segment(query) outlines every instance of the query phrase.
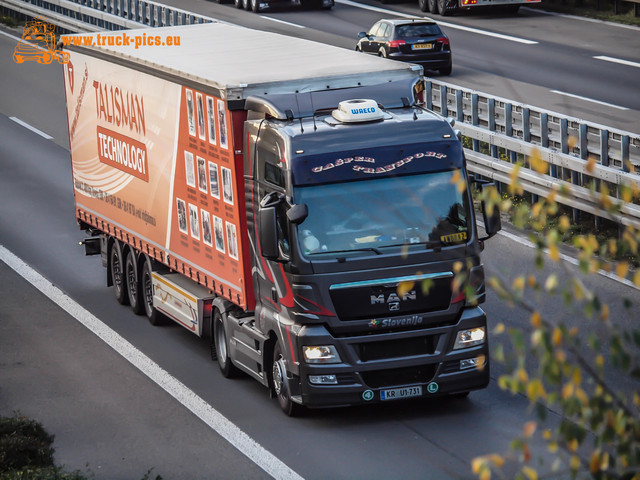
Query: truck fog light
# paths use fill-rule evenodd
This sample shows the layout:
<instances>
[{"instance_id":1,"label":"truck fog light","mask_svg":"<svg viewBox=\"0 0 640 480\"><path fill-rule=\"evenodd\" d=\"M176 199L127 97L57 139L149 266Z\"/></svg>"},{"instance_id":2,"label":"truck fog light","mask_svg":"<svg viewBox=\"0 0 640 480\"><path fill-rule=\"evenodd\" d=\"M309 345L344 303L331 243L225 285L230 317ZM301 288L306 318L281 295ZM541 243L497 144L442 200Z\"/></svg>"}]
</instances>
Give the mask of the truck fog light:
<instances>
[{"instance_id":1,"label":"truck fog light","mask_svg":"<svg viewBox=\"0 0 640 480\"><path fill-rule=\"evenodd\" d=\"M454 350L479 345L484 343L486 334L484 327L477 327L475 328L460 330L458 333L453 348Z\"/></svg>"},{"instance_id":2,"label":"truck fog light","mask_svg":"<svg viewBox=\"0 0 640 480\"><path fill-rule=\"evenodd\" d=\"M319 385L323 384L327 385L328 384L338 384L337 380L336 375L330 374L332 375L310 375L309 378L310 383Z\"/></svg>"},{"instance_id":3,"label":"truck fog light","mask_svg":"<svg viewBox=\"0 0 640 480\"><path fill-rule=\"evenodd\" d=\"M466 369L475 368L478 366L480 359L478 358L472 358L468 359L465 359L460 361L460 369L462 370Z\"/></svg>"},{"instance_id":4,"label":"truck fog light","mask_svg":"<svg viewBox=\"0 0 640 480\"><path fill-rule=\"evenodd\" d=\"M341 359L334 345L330 345L326 346L303 346L303 353L306 363L320 363L324 364L335 363L340 363Z\"/></svg>"}]
</instances>

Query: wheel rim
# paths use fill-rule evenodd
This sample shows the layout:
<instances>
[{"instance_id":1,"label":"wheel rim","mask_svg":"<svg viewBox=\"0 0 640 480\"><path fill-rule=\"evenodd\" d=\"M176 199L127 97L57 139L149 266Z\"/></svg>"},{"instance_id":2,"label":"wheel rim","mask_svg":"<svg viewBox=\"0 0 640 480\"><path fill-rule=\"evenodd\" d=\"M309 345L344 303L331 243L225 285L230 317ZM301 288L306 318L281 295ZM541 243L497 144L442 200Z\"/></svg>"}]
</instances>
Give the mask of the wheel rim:
<instances>
[{"instance_id":1,"label":"wheel rim","mask_svg":"<svg viewBox=\"0 0 640 480\"><path fill-rule=\"evenodd\" d=\"M137 285L135 273L132 262L129 260L126 268L127 272L128 287L130 294L130 300L135 301L137 297Z\"/></svg>"},{"instance_id":2,"label":"wheel rim","mask_svg":"<svg viewBox=\"0 0 640 480\"><path fill-rule=\"evenodd\" d=\"M278 397L284 397L284 378L283 373L282 356L278 360L273 363L273 377L274 391Z\"/></svg>"}]
</instances>

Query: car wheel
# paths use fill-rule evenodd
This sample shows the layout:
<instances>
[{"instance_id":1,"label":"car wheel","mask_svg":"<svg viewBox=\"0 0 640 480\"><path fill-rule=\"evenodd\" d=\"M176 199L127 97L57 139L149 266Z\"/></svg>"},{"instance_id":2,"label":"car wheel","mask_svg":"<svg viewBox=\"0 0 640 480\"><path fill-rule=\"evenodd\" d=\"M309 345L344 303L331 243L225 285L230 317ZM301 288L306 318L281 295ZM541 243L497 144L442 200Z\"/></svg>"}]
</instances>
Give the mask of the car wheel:
<instances>
[{"instance_id":1,"label":"car wheel","mask_svg":"<svg viewBox=\"0 0 640 480\"><path fill-rule=\"evenodd\" d=\"M439 69L439 71L440 75L447 76L451 74L452 70L452 64L449 64L447 67Z\"/></svg>"},{"instance_id":2,"label":"car wheel","mask_svg":"<svg viewBox=\"0 0 640 480\"><path fill-rule=\"evenodd\" d=\"M418 0L418 5L421 11L425 12L428 11L428 0Z\"/></svg>"},{"instance_id":3,"label":"car wheel","mask_svg":"<svg viewBox=\"0 0 640 480\"><path fill-rule=\"evenodd\" d=\"M243 7L246 11L250 11L251 9L251 5L250 0L242 0L243 6Z\"/></svg>"},{"instance_id":4,"label":"car wheel","mask_svg":"<svg viewBox=\"0 0 640 480\"><path fill-rule=\"evenodd\" d=\"M383 48L379 50L378 56L383 58L387 58L387 55L386 50L384 50Z\"/></svg>"},{"instance_id":5,"label":"car wheel","mask_svg":"<svg viewBox=\"0 0 640 480\"><path fill-rule=\"evenodd\" d=\"M120 304L124 305L128 304L127 286L125 280L124 265L121 247L119 241L116 240L112 245L109 257L110 267L111 281L114 287L114 291L116 299Z\"/></svg>"},{"instance_id":6,"label":"car wheel","mask_svg":"<svg viewBox=\"0 0 640 480\"><path fill-rule=\"evenodd\" d=\"M243 8L243 1L241 0L234 0L234 6L239 9Z\"/></svg>"},{"instance_id":7,"label":"car wheel","mask_svg":"<svg viewBox=\"0 0 640 480\"><path fill-rule=\"evenodd\" d=\"M281 409L287 416L294 417L300 415L303 410L302 406L292 401L290 394L289 385L286 372L286 367L281 347L278 342L275 347L272 368L272 387Z\"/></svg>"},{"instance_id":8,"label":"car wheel","mask_svg":"<svg viewBox=\"0 0 640 480\"><path fill-rule=\"evenodd\" d=\"M128 300L131 307L135 314L140 315L144 312L144 308L142 298L142 289L140 279L137 268L135 254L133 250L129 250L126 256L125 265L125 274L127 285Z\"/></svg>"},{"instance_id":9,"label":"car wheel","mask_svg":"<svg viewBox=\"0 0 640 480\"><path fill-rule=\"evenodd\" d=\"M438 9L437 0L427 0L427 3L428 11L433 14L437 14L438 13Z\"/></svg>"},{"instance_id":10,"label":"car wheel","mask_svg":"<svg viewBox=\"0 0 640 480\"><path fill-rule=\"evenodd\" d=\"M213 327L213 331L217 361L222 375L227 378L232 378L236 377L240 374L240 370L233 364L229 356L227 337L222 316L217 308L214 310Z\"/></svg>"},{"instance_id":11,"label":"car wheel","mask_svg":"<svg viewBox=\"0 0 640 480\"><path fill-rule=\"evenodd\" d=\"M258 13L259 9L259 0L250 0L250 5L251 11L255 12L253 13Z\"/></svg>"}]
</instances>

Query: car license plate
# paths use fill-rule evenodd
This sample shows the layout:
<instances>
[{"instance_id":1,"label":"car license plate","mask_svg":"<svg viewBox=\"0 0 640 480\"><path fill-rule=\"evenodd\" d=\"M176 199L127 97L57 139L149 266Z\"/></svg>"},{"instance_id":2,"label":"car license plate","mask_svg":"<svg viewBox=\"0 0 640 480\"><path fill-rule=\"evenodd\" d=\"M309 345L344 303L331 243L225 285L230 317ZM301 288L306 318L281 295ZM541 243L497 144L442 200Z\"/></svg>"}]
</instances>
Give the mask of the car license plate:
<instances>
[{"instance_id":1,"label":"car license plate","mask_svg":"<svg viewBox=\"0 0 640 480\"><path fill-rule=\"evenodd\" d=\"M423 44L413 44L412 47L413 50L426 49L431 49L433 48L433 44L431 43L425 43Z\"/></svg>"},{"instance_id":2,"label":"car license plate","mask_svg":"<svg viewBox=\"0 0 640 480\"><path fill-rule=\"evenodd\" d=\"M380 396L381 400L392 400L401 399L420 396L422 395L422 386L413 386L411 387L407 387L394 389L380 390Z\"/></svg>"}]
</instances>

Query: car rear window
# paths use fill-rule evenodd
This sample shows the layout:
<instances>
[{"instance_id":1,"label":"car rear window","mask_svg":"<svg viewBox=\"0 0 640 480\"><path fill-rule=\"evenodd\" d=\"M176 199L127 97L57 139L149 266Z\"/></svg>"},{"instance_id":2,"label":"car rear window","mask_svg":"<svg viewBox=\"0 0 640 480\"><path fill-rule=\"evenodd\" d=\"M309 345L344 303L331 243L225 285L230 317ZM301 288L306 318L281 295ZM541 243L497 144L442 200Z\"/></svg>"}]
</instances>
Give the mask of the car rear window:
<instances>
[{"instance_id":1,"label":"car rear window","mask_svg":"<svg viewBox=\"0 0 640 480\"><path fill-rule=\"evenodd\" d=\"M410 24L408 25L401 25L396 27L396 34L398 37L405 38L419 37L435 35L441 35L441 30L437 24Z\"/></svg>"}]
</instances>

